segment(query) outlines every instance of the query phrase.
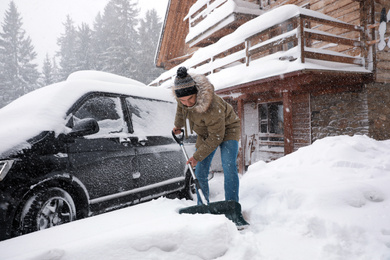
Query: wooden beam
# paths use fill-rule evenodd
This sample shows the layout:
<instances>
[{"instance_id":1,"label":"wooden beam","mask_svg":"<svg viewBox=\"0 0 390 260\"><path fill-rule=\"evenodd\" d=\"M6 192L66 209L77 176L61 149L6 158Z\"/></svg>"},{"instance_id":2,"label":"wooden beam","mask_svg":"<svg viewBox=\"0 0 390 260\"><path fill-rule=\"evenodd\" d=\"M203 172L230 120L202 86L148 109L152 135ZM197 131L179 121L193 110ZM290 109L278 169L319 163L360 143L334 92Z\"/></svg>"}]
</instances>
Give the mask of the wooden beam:
<instances>
[{"instance_id":1,"label":"wooden beam","mask_svg":"<svg viewBox=\"0 0 390 260\"><path fill-rule=\"evenodd\" d=\"M301 86L309 84L316 78L318 79L318 74L317 76L311 72L308 73L303 70L301 71L296 71L289 73L284 74L283 80L279 75L246 83L216 91L216 93L221 95L226 94L240 93L245 94L260 94L266 92L274 92L279 93L285 90L301 90Z\"/></svg>"},{"instance_id":2,"label":"wooden beam","mask_svg":"<svg viewBox=\"0 0 390 260\"><path fill-rule=\"evenodd\" d=\"M240 146L241 153L239 153L238 163L239 173L243 174L245 171L245 142L244 138L245 134L244 124L243 123L245 119L244 116L244 100L241 98L239 98L237 103L238 117L239 115L241 126L241 134L240 132L241 138L240 136L241 142L241 148Z\"/></svg>"},{"instance_id":3,"label":"wooden beam","mask_svg":"<svg viewBox=\"0 0 390 260\"><path fill-rule=\"evenodd\" d=\"M250 82L215 91L219 95L225 95L230 96L239 93L240 97L234 99L236 100L241 98L241 96L249 98L251 95L256 96L263 95L267 93L281 93L285 91L291 91L295 93L314 93L329 85L338 87L365 84L373 82L374 78L372 73L341 72L339 71L315 70L302 70L284 74L283 80L278 76L271 77Z\"/></svg>"},{"instance_id":4,"label":"wooden beam","mask_svg":"<svg viewBox=\"0 0 390 260\"><path fill-rule=\"evenodd\" d=\"M284 92L283 93L283 108L284 128L284 154L286 155L292 153L294 149L293 130L293 125L292 96L291 92L287 91L286 91Z\"/></svg>"},{"instance_id":5,"label":"wooden beam","mask_svg":"<svg viewBox=\"0 0 390 260\"><path fill-rule=\"evenodd\" d=\"M361 58L350 57L331 55L323 53L319 53L307 51L305 51L304 54L305 57L308 58L320 60L330 61L334 62L343 63L353 64L363 66Z\"/></svg>"},{"instance_id":6,"label":"wooden beam","mask_svg":"<svg viewBox=\"0 0 390 260\"><path fill-rule=\"evenodd\" d=\"M280 46L286 43L291 42L297 39L297 35L293 35L288 37L280 39L276 39L267 44L251 49L248 51L248 55L249 57L255 54L266 51L270 49L275 47Z\"/></svg>"},{"instance_id":7,"label":"wooden beam","mask_svg":"<svg viewBox=\"0 0 390 260\"><path fill-rule=\"evenodd\" d=\"M323 86L315 92L311 92L312 97L313 96L317 96L329 94L333 94L349 92L361 92L363 89L363 84L361 85L355 85L343 86L327 85Z\"/></svg>"},{"instance_id":8,"label":"wooden beam","mask_svg":"<svg viewBox=\"0 0 390 260\"><path fill-rule=\"evenodd\" d=\"M328 25L332 27L335 27L347 29L350 31L360 31L364 30L364 28L350 24L345 23L341 22L332 21L324 19L318 17L308 16L302 14L299 16L303 19L320 23L324 25Z\"/></svg>"},{"instance_id":9,"label":"wooden beam","mask_svg":"<svg viewBox=\"0 0 390 260\"><path fill-rule=\"evenodd\" d=\"M305 31L304 34L304 38L312 40L317 40L326 42L330 42L340 44L352 46L360 46L360 41L355 40L337 36L326 35L309 31Z\"/></svg>"}]
</instances>

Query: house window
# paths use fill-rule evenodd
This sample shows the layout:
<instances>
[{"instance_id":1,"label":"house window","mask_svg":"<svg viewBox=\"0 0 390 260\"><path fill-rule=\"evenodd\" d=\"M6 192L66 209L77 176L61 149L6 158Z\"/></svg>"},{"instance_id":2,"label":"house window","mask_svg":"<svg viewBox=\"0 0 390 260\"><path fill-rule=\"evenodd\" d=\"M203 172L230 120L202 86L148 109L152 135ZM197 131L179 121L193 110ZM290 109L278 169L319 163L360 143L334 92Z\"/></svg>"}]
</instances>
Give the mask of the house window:
<instances>
[{"instance_id":1,"label":"house window","mask_svg":"<svg viewBox=\"0 0 390 260\"><path fill-rule=\"evenodd\" d=\"M284 131L283 126L284 126L283 115L283 103L281 102L273 103L259 104L258 108L259 120L259 124L260 140L269 141L283 141L283 135Z\"/></svg>"}]
</instances>

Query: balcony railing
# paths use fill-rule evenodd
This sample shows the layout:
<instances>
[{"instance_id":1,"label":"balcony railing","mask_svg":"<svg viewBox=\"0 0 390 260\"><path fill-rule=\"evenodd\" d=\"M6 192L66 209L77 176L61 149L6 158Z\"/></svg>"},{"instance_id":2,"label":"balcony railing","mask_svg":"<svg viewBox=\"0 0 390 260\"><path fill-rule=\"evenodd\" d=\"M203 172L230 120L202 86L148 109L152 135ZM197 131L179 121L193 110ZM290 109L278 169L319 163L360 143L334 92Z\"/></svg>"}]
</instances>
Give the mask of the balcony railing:
<instances>
[{"instance_id":1,"label":"balcony railing","mask_svg":"<svg viewBox=\"0 0 390 260\"><path fill-rule=\"evenodd\" d=\"M293 6L286 5L273 10L268 13L248 22L239 28L233 33L222 38L219 42L198 50L193 56L181 65L194 69L199 73L206 75L213 74L225 69L244 64L248 67L256 65L255 61L279 54L278 60L298 61L303 64L315 61L327 61L329 66L336 63L365 68L367 64L368 51L364 42L364 28L339 21L323 14ZM174 77L177 68L173 68L159 77L152 85L160 85ZM285 18L269 20L279 12L283 12Z\"/></svg>"},{"instance_id":2,"label":"balcony railing","mask_svg":"<svg viewBox=\"0 0 390 260\"><path fill-rule=\"evenodd\" d=\"M189 19L189 32L186 38L186 43L188 43L192 46L198 46L196 47L206 46L222 37L228 31L232 32L239 26L248 21L258 16L263 12L259 4L247 1L227 0L200 0L193 5L185 19Z\"/></svg>"}]
</instances>

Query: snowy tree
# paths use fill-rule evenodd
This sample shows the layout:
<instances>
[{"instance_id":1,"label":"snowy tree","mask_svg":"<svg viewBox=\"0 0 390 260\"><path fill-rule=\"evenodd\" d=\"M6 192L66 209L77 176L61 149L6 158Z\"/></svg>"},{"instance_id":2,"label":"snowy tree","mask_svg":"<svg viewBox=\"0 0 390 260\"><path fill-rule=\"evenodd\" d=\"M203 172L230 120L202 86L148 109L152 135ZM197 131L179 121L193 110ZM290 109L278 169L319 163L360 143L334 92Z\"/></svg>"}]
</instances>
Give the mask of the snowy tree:
<instances>
[{"instance_id":1,"label":"snowy tree","mask_svg":"<svg viewBox=\"0 0 390 260\"><path fill-rule=\"evenodd\" d=\"M58 43L60 47L60 51L57 55L60 59L60 80L64 80L74 71L95 69L94 61L94 57L92 45L92 38L93 32L90 28L88 24L83 23L76 29L73 21L68 15L65 24L64 22L65 32L58 40Z\"/></svg>"},{"instance_id":2,"label":"snowy tree","mask_svg":"<svg viewBox=\"0 0 390 260\"><path fill-rule=\"evenodd\" d=\"M46 86L61 81L60 74L59 76L59 71L55 58L51 59L49 55L47 53L46 56L43 62L42 70L42 74L40 80L40 85L42 86Z\"/></svg>"},{"instance_id":3,"label":"snowy tree","mask_svg":"<svg viewBox=\"0 0 390 260\"><path fill-rule=\"evenodd\" d=\"M155 66L155 55L158 44L160 32L162 24L159 19L156 9L151 10L147 11L145 18L141 20L139 31L140 51L139 71L138 76L139 74L138 80L146 84L151 82L161 74L164 70Z\"/></svg>"},{"instance_id":4,"label":"snowy tree","mask_svg":"<svg viewBox=\"0 0 390 260\"><path fill-rule=\"evenodd\" d=\"M76 29L69 15L65 24L65 33L57 40L61 50L58 54L60 61L61 80L65 80L69 74L75 71L91 69L109 72L139 80L145 83L149 83L162 73L162 69L156 68L154 63L155 53L157 47L161 25L156 10L149 11L141 22L140 27L138 17L139 13L138 4L136 0L112 0L106 5L103 15L100 13L96 16L92 31L88 25L84 23Z\"/></svg>"},{"instance_id":5,"label":"snowy tree","mask_svg":"<svg viewBox=\"0 0 390 260\"><path fill-rule=\"evenodd\" d=\"M98 42L107 48L102 48L102 52L98 54L102 61L102 69L105 71L136 79L139 59L139 49L138 34L136 29L138 25L138 18L139 11L136 7L137 3L131 0L111 0L105 8L102 18L100 26L101 31L97 35L99 38Z\"/></svg>"},{"instance_id":6,"label":"snowy tree","mask_svg":"<svg viewBox=\"0 0 390 260\"><path fill-rule=\"evenodd\" d=\"M47 53L43 63L42 70L42 76L40 80L40 84L43 86L49 85L54 83L53 70L53 66L51 62L50 58L48 54Z\"/></svg>"},{"instance_id":7,"label":"snowy tree","mask_svg":"<svg viewBox=\"0 0 390 260\"><path fill-rule=\"evenodd\" d=\"M82 24L78 29L76 32L76 40L74 48L76 63L75 69L78 70L86 70L91 69L93 68L92 61L92 46L91 48L92 40L92 31L87 23L82 23Z\"/></svg>"},{"instance_id":8,"label":"snowy tree","mask_svg":"<svg viewBox=\"0 0 390 260\"><path fill-rule=\"evenodd\" d=\"M103 19L101 13L99 12L95 19L94 26L93 25L94 30L92 32L92 46L91 44L92 52L93 56L91 57L92 59L91 63L93 64L93 68L100 71L103 70L104 64L103 66L104 63L102 58L106 49L108 49L108 42L106 36L103 34L105 33Z\"/></svg>"},{"instance_id":9,"label":"snowy tree","mask_svg":"<svg viewBox=\"0 0 390 260\"><path fill-rule=\"evenodd\" d=\"M54 56L52 59L52 75L53 81L54 83L62 81L61 80L60 70L57 64L56 58Z\"/></svg>"},{"instance_id":10,"label":"snowy tree","mask_svg":"<svg viewBox=\"0 0 390 260\"><path fill-rule=\"evenodd\" d=\"M76 43L76 29L73 21L68 14L65 24L64 22L65 32L60 37L57 41L60 48L58 55L60 59L59 66L60 64L60 79L65 80L72 72L76 71L77 64L77 60L76 55L74 48Z\"/></svg>"},{"instance_id":11,"label":"snowy tree","mask_svg":"<svg viewBox=\"0 0 390 260\"><path fill-rule=\"evenodd\" d=\"M2 26L3 32L0 32L0 85L0 107L38 87L38 83L39 73L37 69L37 64L33 63L33 62L37 55L35 51L30 38L22 28L23 24L22 19L13 1L10 1L9 8L5 13L5 17Z\"/></svg>"}]
</instances>

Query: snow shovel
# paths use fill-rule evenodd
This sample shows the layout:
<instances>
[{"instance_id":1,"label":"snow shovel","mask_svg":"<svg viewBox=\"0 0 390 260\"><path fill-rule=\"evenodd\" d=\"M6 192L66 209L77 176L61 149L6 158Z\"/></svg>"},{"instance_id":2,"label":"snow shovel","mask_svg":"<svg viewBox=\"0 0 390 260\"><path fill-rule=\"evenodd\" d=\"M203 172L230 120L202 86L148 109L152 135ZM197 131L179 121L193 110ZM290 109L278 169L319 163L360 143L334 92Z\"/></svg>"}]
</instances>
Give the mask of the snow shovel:
<instances>
[{"instance_id":1,"label":"snow shovel","mask_svg":"<svg viewBox=\"0 0 390 260\"><path fill-rule=\"evenodd\" d=\"M199 195L201 199L202 205L199 205L183 208L179 210L179 214L211 214L220 215L224 214L227 218L236 224L239 229L243 228L249 224L242 216L241 206L238 202L234 201L223 201L208 203L206 199L198 181L191 165L190 164L189 168L197 190ZM186 160L187 162L189 158L186 151L184 147L183 141L184 137L183 131L181 128L181 135L176 136L172 130L172 135L175 140L180 146L184 154Z\"/></svg>"}]
</instances>

